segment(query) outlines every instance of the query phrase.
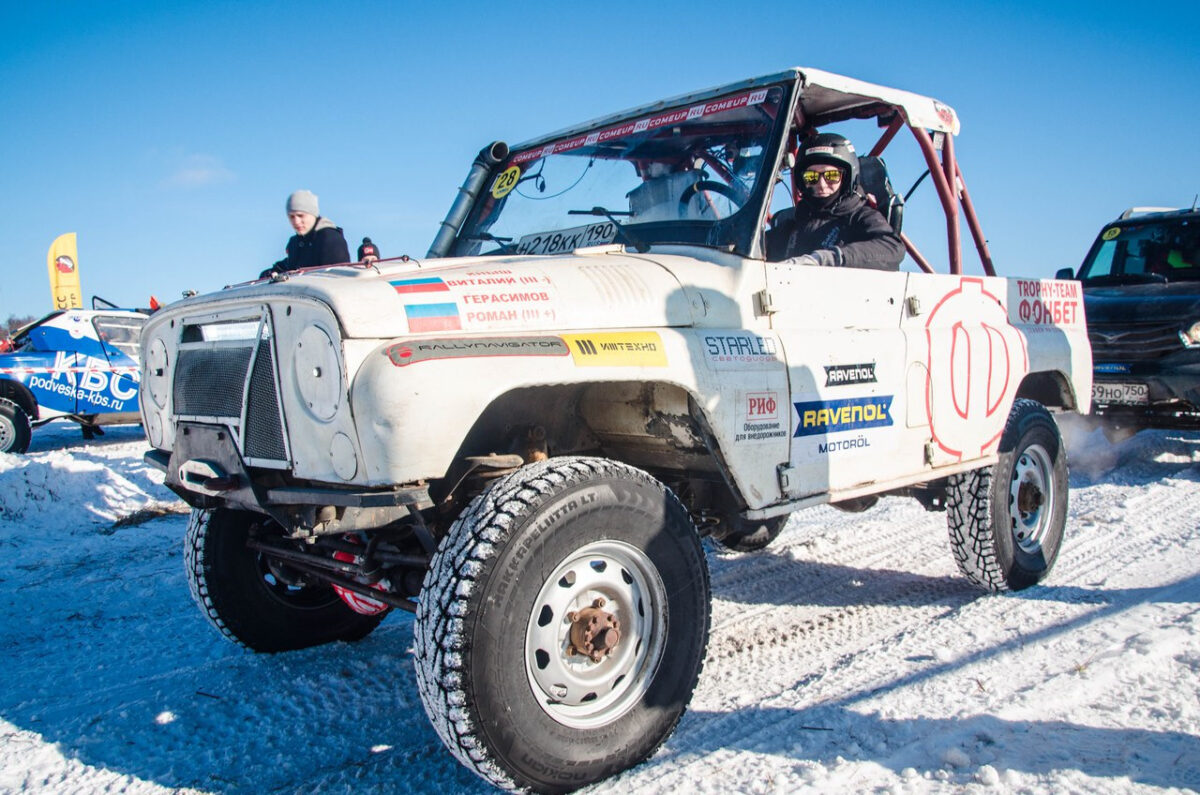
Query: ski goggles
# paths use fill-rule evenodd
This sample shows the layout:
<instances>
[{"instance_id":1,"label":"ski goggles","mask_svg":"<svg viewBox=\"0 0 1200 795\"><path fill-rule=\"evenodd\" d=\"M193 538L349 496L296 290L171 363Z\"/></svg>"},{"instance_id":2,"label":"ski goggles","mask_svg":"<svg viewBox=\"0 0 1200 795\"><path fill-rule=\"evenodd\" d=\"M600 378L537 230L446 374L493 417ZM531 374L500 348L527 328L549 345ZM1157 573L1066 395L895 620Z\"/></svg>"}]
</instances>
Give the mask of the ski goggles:
<instances>
[{"instance_id":1,"label":"ski goggles","mask_svg":"<svg viewBox=\"0 0 1200 795\"><path fill-rule=\"evenodd\" d=\"M842 174L840 170L835 169L822 172L811 170L807 170L802 173L802 179L805 185L815 185L823 178L828 185L838 185L842 180Z\"/></svg>"}]
</instances>

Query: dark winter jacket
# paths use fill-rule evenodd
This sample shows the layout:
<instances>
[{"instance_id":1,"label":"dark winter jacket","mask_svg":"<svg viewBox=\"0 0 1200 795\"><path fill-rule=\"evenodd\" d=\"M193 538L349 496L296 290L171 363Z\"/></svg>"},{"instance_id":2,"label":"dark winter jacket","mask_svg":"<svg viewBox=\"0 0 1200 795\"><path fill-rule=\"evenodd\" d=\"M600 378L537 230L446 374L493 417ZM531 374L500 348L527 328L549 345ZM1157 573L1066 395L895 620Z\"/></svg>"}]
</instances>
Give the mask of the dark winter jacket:
<instances>
[{"instance_id":1,"label":"dark winter jacket","mask_svg":"<svg viewBox=\"0 0 1200 795\"><path fill-rule=\"evenodd\" d=\"M870 206L856 193L850 192L842 195L824 209L809 201L800 201L793 213L785 211L780 213L775 227L768 231L766 237L767 260L777 261L814 252L821 249L840 249L842 266L888 270L897 270L905 252L904 245L881 214Z\"/></svg>"},{"instance_id":2,"label":"dark winter jacket","mask_svg":"<svg viewBox=\"0 0 1200 795\"><path fill-rule=\"evenodd\" d=\"M286 246L286 258L275 263L261 275L265 277L275 272L283 272L305 268L349 262L350 258L348 247L342 229L326 218L319 217L311 230L306 235L292 235Z\"/></svg>"}]
</instances>

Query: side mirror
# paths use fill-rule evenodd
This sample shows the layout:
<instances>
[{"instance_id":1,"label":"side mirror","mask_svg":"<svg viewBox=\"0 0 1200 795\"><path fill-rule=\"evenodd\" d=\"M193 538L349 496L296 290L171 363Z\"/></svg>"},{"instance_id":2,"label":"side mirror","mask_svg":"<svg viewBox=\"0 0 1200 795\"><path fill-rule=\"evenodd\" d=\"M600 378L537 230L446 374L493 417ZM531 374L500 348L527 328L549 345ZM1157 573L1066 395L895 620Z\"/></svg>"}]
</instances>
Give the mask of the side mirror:
<instances>
[{"instance_id":1,"label":"side mirror","mask_svg":"<svg viewBox=\"0 0 1200 795\"><path fill-rule=\"evenodd\" d=\"M1060 268L1056 273L1055 279L1063 279L1072 280L1076 278L1073 268Z\"/></svg>"}]
</instances>

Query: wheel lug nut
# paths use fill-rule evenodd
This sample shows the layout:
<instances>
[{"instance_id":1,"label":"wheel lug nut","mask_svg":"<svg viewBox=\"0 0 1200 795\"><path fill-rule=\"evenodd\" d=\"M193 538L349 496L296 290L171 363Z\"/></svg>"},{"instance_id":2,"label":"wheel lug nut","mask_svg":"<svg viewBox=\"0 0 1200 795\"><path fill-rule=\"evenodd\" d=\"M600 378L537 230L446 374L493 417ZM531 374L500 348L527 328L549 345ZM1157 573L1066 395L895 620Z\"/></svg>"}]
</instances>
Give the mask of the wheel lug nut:
<instances>
[{"instance_id":1,"label":"wheel lug nut","mask_svg":"<svg viewBox=\"0 0 1200 795\"><path fill-rule=\"evenodd\" d=\"M597 608L601 608L605 606L606 602L605 598L599 597L593 601L593 607Z\"/></svg>"}]
</instances>

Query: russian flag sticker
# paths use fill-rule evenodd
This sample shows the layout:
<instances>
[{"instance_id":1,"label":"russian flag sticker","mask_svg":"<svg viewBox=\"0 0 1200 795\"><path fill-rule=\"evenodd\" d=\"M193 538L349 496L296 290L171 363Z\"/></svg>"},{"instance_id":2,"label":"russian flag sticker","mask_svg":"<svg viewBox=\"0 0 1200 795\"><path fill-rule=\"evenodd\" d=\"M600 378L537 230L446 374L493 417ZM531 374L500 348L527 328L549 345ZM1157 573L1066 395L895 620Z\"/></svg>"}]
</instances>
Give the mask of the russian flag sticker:
<instances>
[{"instance_id":1,"label":"russian flag sticker","mask_svg":"<svg viewBox=\"0 0 1200 795\"><path fill-rule=\"evenodd\" d=\"M436 303L432 304L406 304L405 309L410 333L436 331L460 330L462 328L457 305L453 303Z\"/></svg>"},{"instance_id":2,"label":"russian flag sticker","mask_svg":"<svg viewBox=\"0 0 1200 795\"><path fill-rule=\"evenodd\" d=\"M397 293L404 294L439 292L446 292L450 289L439 277L425 277L390 281Z\"/></svg>"}]
</instances>

